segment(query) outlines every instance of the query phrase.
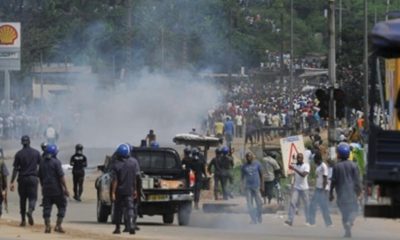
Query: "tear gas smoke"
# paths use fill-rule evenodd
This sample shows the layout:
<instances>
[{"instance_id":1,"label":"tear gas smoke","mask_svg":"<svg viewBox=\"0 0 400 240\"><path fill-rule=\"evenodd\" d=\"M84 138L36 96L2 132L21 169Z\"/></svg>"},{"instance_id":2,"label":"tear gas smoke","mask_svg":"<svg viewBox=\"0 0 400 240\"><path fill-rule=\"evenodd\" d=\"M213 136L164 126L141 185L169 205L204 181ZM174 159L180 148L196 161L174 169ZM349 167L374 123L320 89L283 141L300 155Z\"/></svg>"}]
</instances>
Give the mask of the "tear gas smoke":
<instances>
[{"instance_id":1,"label":"tear gas smoke","mask_svg":"<svg viewBox=\"0 0 400 240\"><path fill-rule=\"evenodd\" d=\"M159 74L151 74L144 71L130 83L120 84L113 89L99 89L96 81L88 79L81 79L72 93L57 101L56 106L61 112L56 114L62 118L66 109L72 111L75 119L70 121L74 141L83 143L88 146L103 147L114 146L122 142L127 142L137 145L144 139L150 129L154 130L157 136L157 140L162 144L171 144L173 136L178 133L189 132L194 127L199 129L202 119L206 118L208 110L217 104L219 99L219 94L216 87L212 84L199 79L188 73L183 73L167 76ZM71 116L64 116L64 118L71 118Z\"/></svg>"}]
</instances>

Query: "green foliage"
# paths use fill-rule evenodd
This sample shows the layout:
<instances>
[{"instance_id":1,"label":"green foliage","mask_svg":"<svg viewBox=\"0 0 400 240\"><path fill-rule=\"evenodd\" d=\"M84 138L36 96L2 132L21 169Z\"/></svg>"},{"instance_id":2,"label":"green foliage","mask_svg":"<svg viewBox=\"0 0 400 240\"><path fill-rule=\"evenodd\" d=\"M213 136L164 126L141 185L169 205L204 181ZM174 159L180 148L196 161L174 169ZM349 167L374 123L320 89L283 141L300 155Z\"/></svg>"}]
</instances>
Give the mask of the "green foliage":
<instances>
[{"instance_id":1,"label":"green foliage","mask_svg":"<svg viewBox=\"0 0 400 240\"><path fill-rule=\"evenodd\" d=\"M174 69L185 68L200 69L211 68L217 71L227 71L231 62L235 71L241 66L256 67L266 59L266 51L280 51L282 42L285 53L290 51L290 0L263 0L245 1L248 5L240 5L239 0L171 0L165 1L153 0L39 0L35 1L11 0L1 0L0 5L0 20L5 21L21 21L23 30L22 55L23 68L25 72L29 71L34 62L38 62L42 53L45 62L56 61L70 61L80 64L90 64L99 71L108 72L113 60L118 68L139 69L143 67L149 67L156 70L161 68ZM327 19L322 15L328 1L314 0L294 0L294 52L296 56L303 56L310 53L327 54ZM351 64L356 66L362 63L362 49L361 45L363 29L363 0L345 0L343 4L343 34L344 44L338 61L339 67ZM381 21L386 10L385 1L374 1L369 4L370 26L372 26L374 13ZM131 2L131 28L128 22L129 1ZM390 10L395 10L399 3L393 3Z\"/></svg>"}]
</instances>

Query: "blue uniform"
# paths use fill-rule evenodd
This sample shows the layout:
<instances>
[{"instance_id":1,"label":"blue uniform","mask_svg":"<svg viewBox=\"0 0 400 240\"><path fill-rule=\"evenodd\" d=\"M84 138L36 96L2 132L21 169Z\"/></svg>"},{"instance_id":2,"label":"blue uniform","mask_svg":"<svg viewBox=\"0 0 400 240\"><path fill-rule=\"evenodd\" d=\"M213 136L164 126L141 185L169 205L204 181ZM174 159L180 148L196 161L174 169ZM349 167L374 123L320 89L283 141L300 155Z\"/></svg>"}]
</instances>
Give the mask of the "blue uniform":
<instances>
[{"instance_id":1,"label":"blue uniform","mask_svg":"<svg viewBox=\"0 0 400 240\"><path fill-rule=\"evenodd\" d=\"M334 187L336 191L337 199L337 204L341 212L342 216L342 222L344 229L345 227L346 232L350 232L351 227L356 217L358 211L357 196L361 191L361 186L359 178L359 173L358 168L356 164L348 160L344 160L337 163L333 168L331 181L332 187Z\"/></svg>"},{"instance_id":2,"label":"blue uniform","mask_svg":"<svg viewBox=\"0 0 400 240\"><path fill-rule=\"evenodd\" d=\"M121 222L122 214L123 209L127 210L127 218L128 222L127 227L128 231L135 228L132 224L135 217L134 202L133 195L136 189L136 177L140 174L140 170L138 162L135 158L131 157L129 158L120 160L116 160L112 167L112 172L113 178L117 181L116 198L114 205L115 207L115 220L118 230Z\"/></svg>"},{"instance_id":3,"label":"blue uniform","mask_svg":"<svg viewBox=\"0 0 400 240\"><path fill-rule=\"evenodd\" d=\"M42 160L40 164L39 171L39 177L42 188L43 202L43 218L50 218L52 205L55 204L58 210L57 218L64 218L66 211L67 202L62 185L61 179L64 175L61 164L60 160L56 158L52 157L53 158L47 158Z\"/></svg>"},{"instance_id":4,"label":"blue uniform","mask_svg":"<svg viewBox=\"0 0 400 240\"><path fill-rule=\"evenodd\" d=\"M40 152L28 146L27 146L22 149L16 153L13 165L14 169L18 172L18 193L20 197L20 212L23 220L25 219L26 209L26 201L29 200L28 207L28 211L32 213L35 208L37 199L38 183L37 174L38 166L41 159Z\"/></svg>"}]
</instances>

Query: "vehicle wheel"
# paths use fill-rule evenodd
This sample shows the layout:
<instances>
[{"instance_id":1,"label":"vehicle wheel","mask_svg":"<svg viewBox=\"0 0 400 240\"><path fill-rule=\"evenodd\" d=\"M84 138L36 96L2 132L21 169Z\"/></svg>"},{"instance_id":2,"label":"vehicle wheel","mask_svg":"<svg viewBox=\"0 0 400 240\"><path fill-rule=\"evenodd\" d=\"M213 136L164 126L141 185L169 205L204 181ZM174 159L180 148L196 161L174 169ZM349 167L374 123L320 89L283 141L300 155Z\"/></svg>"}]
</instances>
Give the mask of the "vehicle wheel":
<instances>
[{"instance_id":1,"label":"vehicle wheel","mask_svg":"<svg viewBox=\"0 0 400 240\"><path fill-rule=\"evenodd\" d=\"M174 220L174 214L164 214L163 217L163 223L168 224L172 224Z\"/></svg>"},{"instance_id":2,"label":"vehicle wheel","mask_svg":"<svg viewBox=\"0 0 400 240\"><path fill-rule=\"evenodd\" d=\"M97 202L97 221L100 223L106 223L109 215L110 211L109 207L102 203L100 199L98 199Z\"/></svg>"},{"instance_id":3,"label":"vehicle wheel","mask_svg":"<svg viewBox=\"0 0 400 240\"><path fill-rule=\"evenodd\" d=\"M185 226L189 224L191 212L192 211L192 207L191 203L187 203L180 206L178 213L178 222L180 226Z\"/></svg>"}]
</instances>

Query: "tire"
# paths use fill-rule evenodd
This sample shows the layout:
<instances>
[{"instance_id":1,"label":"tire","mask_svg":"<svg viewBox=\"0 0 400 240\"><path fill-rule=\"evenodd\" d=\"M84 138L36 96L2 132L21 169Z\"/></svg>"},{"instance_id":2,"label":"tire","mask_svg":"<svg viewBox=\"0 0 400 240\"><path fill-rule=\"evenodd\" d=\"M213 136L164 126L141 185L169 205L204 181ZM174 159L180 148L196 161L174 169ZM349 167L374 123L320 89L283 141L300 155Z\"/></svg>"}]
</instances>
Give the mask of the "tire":
<instances>
[{"instance_id":1,"label":"tire","mask_svg":"<svg viewBox=\"0 0 400 240\"><path fill-rule=\"evenodd\" d=\"M174 214L164 214L163 217L163 223L166 224L172 224L174 220Z\"/></svg>"},{"instance_id":2,"label":"tire","mask_svg":"<svg viewBox=\"0 0 400 240\"><path fill-rule=\"evenodd\" d=\"M185 203L180 206L178 213L178 222L180 226L184 226L188 225L190 221L190 217L192 209L192 204L190 203Z\"/></svg>"},{"instance_id":3,"label":"tire","mask_svg":"<svg viewBox=\"0 0 400 240\"><path fill-rule=\"evenodd\" d=\"M110 210L109 206L106 206L106 205L102 203L100 199L98 199L97 202L97 221L100 223L107 223L108 215L110 214Z\"/></svg>"}]
</instances>

